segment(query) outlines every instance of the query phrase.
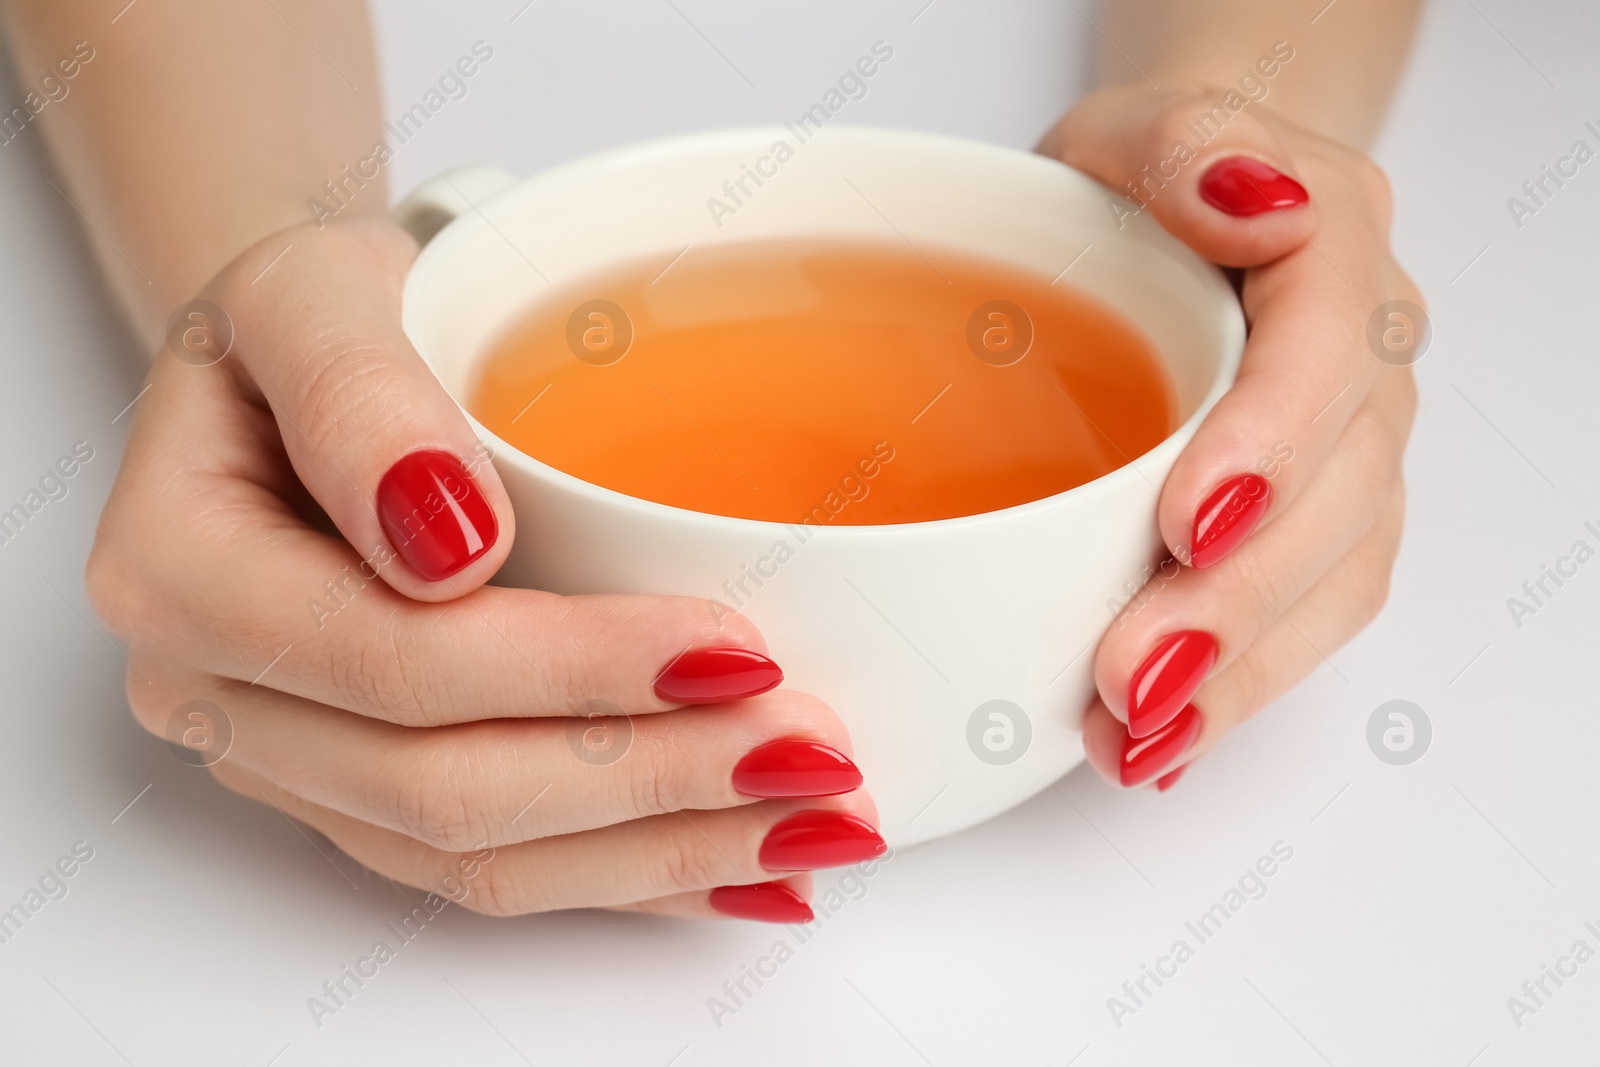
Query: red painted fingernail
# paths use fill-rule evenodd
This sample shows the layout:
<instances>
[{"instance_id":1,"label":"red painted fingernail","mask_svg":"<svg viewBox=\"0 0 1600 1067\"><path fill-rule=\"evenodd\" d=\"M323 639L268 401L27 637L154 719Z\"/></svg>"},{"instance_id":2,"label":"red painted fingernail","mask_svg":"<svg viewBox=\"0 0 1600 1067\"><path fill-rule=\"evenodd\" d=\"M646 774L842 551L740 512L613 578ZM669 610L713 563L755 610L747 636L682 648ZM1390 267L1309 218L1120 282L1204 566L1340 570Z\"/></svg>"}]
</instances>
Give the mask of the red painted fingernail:
<instances>
[{"instance_id":1,"label":"red painted fingernail","mask_svg":"<svg viewBox=\"0 0 1600 1067\"><path fill-rule=\"evenodd\" d=\"M1128 733L1135 739L1147 737L1167 726L1182 710L1206 677L1217 658L1218 646L1215 637L1203 631L1189 630L1169 634L1152 650L1131 677L1128 696Z\"/></svg>"},{"instance_id":2,"label":"red painted fingernail","mask_svg":"<svg viewBox=\"0 0 1600 1067\"><path fill-rule=\"evenodd\" d=\"M1190 564L1198 569L1204 569L1219 562L1233 551L1259 523L1270 505L1271 491L1269 483L1260 475L1252 473L1233 477L1221 483L1198 507L1192 527Z\"/></svg>"},{"instance_id":3,"label":"red painted fingernail","mask_svg":"<svg viewBox=\"0 0 1600 1067\"><path fill-rule=\"evenodd\" d=\"M1124 743L1120 773L1121 784L1126 787L1138 786L1160 776L1188 751L1199 734L1202 722L1199 712L1192 704L1187 704L1165 727L1144 738L1129 737Z\"/></svg>"},{"instance_id":4,"label":"red painted fingernail","mask_svg":"<svg viewBox=\"0 0 1600 1067\"><path fill-rule=\"evenodd\" d=\"M1183 764L1158 779L1156 783L1158 791L1164 792L1175 786L1190 764Z\"/></svg>"},{"instance_id":5,"label":"red painted fingernail","mask_svg":"<svg viewBox=\"0 0 1600 1067\"><path fill-rule=\"evenodd\" d=\"M705 704L751 697L775 688L783 681L783 673L775 662L762 654L745 649L724 647L694 649L684 652L659 673L654 682L654 692L663 701L679 704Z\"/></svg>"},{"instance_id":6,"label":"red painted fingernail","mask_svg":"<svg viewBox=\"0 0 1600 1067\"><path fill-rule=\"evenodd\" d=\"M814 921L814 914L808 903L789 885L779 880L750 885L718 887L710 891L709 902L712 908L725 915L736 918L775 923L808 923Z\"/></svg>"},{"instance_id":7,"label":"red painted fingernail","mask_svg":"<svg viewBox=\"0 0 1600 1067\"><path fill-rule=\"evenodd\" d=\"M769 798L830 796L849 792L862 785L862 774L851 760L835 749L819 742L800 739L785 739L771 742L755 748L740 759L732 774L732 785L739 794L750 797Z\"/></svg>"},{"instance_id":8,"label":"red painted fingernail","mask_svg":"<svg viewBox=\"0 0 1600 1067\"><path fill-rule=\"evenodd\" d=\"M492 508L458 458L442 450L418 450L399 459L385 474L377 487L376 502L380 522L388 539L401 558L426 581L438 581L454 575L487 552L497 539L498 524Z\"/></svg>"},{"instance_id":9,"label":"red painted fingernail","mask_svg":"<svg viewBox=\"0 0 1600 1067\"><path fill-rule=\"evenodd\" d=\"M775 871L805 871L849 865L880 856L887 850L886 844L874 828L859 816L837 811L804 811L782 820L770 830L759 851L759 862L764 869Z\"/></svg>"},{"instance_id":10,"label":"red painted fingernail","mask_svg":"<svg viewBox=\"0 0 1600 1067\"><path fill-rule=\"evenodd\" d=\"M1309 202L1309 195L1301 184L1267 164L1249 157L1231 157L1214 163L1199 180L1200 196L1210 205L1230 215L1241 217L1252 216L1276 209L1290 208Z\"/></svg>"}]
</instances>

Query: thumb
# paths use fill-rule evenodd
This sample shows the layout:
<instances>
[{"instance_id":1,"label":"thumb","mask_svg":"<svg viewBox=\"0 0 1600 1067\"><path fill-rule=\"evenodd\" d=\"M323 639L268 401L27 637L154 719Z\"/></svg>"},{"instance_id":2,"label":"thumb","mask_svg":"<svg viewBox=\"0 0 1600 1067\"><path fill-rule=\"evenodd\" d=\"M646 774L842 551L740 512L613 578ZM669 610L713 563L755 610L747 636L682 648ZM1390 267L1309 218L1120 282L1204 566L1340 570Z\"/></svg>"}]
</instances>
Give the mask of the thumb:
<instances>
[{"instance_id":1,"label":"thumb","mask_svg":"<svg viewBox=\"0 0 1600 1067\"><path fill-rule=\"evenodd\" d=\"M1171 233L1208 260L1229 267L1251 267L1270 262L1309 242L1316 231L1317 211L1288 154L1268 122L1238 92L1197 93L1116 86L1087 96L1046 135L1038 150L1091 175L1123 195L1129 213L1149 212Z\"/></svg>"},{"instance_id":2,"label":"thumb","mask_svg":"<svg viewBox=\"0 0 1600 1067\"><path fill-rule=\"evenodd\" d=\"M461 411L411 345L400 324L400 296L405 274L418 250L409 236L388 222L367 220L285 231L247 251L208 290L233 327L232 357L274 414L286 453L302 483L360 555L395 589L417 600L450 600L482 585L503 563L514 531L510 504L488 455Z\"/></svg>"}]
</instances>

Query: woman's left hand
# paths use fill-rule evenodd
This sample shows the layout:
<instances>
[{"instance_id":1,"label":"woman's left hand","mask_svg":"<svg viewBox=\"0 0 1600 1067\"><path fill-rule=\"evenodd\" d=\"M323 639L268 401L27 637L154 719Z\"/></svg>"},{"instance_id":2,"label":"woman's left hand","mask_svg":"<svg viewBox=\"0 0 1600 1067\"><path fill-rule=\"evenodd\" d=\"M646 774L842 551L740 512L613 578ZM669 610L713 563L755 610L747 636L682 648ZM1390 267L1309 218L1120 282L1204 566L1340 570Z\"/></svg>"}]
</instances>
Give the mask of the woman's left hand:
<instances>
[{"instance_id":1,"label":"woman's left hand","mask_svg":"<svg viewBox=\"0 0 1600 1067\"><path fill-rule=\"evenodd\" d=\"M1258 103L1231 109L1221 92L1119 87L1096 92L1079 103L1048 134L1038 149L1088 173L1130 197L1119 212L1148 213L1205 259L1242 271L1241 299L1250 332L1236 382L1205 419L1162 486L1158 526L1173 558L1150 573L1110 626L1095 655L1096 696L1082 726L1089 760L1113 784L1171 786L1185 765L1323 662L1376 615L1386 597L1403 521L1402 453L1412 424L1417 395L1410 366L1427 344L1420 294L1389 251L1391 197L1385 176L1365 155L1289 123Z\"/></svg>"}]
</instances>

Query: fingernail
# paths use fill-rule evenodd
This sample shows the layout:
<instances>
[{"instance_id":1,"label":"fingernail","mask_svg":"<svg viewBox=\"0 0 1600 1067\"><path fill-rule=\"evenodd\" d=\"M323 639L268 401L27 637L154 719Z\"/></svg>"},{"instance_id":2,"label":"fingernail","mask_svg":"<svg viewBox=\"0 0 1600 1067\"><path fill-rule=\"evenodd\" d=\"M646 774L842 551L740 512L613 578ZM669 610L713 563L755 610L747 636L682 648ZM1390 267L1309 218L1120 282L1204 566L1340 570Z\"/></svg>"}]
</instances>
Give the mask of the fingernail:
<instances>
[{"instance_id":1,"label":"fingernail","mask_svg":"<svg viewBox=\"0 0 1600 1067\"><path fill-rule=\"evenodd\" d=\"M1182 710L1206 677L1217 658L1218 646L1214 636L1202 631L1188 630L1169 634L1149 654L1134 673L1130 681L1128 698L1128 733L1135 739L1150 736L1168 725Z\"/></svg>"},{"instance_id":2,"label":"fingernail","mask_svg":"<svg viewBox=\"0 0 1600 1067\"><path fill-rule=\"evenodd\" d=\"M764 869L775 871L806 871L849 865L882 855L888 847L873 827L857 816L838 811L806 811L791 816L778 823L770 830L759 851L759 862Z\"/></svg>"},{"instance_id":3,"label":"fingernail","mask_svg":"<svg viewBox=\"0 0 1600 1067\"><path fill-rule=\"evenodd\" d=\"M662 670L653 683L656 695L665 702L680 704L706 704L754 696L772 689L783 681L783 673L775 662L762 654L745 649L721 647L694 649L684 652Z\"/></svg>"},{"instance_id":4,"label":"fingernail","mask_svg":"<svg viewBox=\"0 0 1600 1067\"><path fill-rule=\"evenodd\" d=\"M712 908L720 913L736 918L775 923L808 923L814 921L814 914L808 903L789 885L779 880L750 885L718 887L710 891L709 902Z\"/></svg>"},{"instance_id":5,"label":"fingernail","mask_svg":"<svg viewBox=\"0 0 1600 1067\"><path fill-rule=\"evenodd\" d=\"M1201 504L1197 510L1192 528L1190 564L1198 569L1204 569L1219 562L1233 551L1258 524L1270 506L1271 492L1269 483L1260 475L1251 473L1233 477L1221 483Z\"/></svg>"},{"instance_id":6,"label":"fingernail","mask_svg":"<svg viewBox=\"0 0 1600 1067\"><path fill-rule=\"evenodd\" d=\"M1199 734L1202 722L1199 712L1192 704L1186 704L1175 718L1163 728L1144 738L1129 737L1124 744L1119 779L1124 787L1135 787L1160 776L1187 752Z\"/></svg>"},{"instance_id":7,"label":"fingernail","mask_svg":"<svg viewBox=\"0 0 1600 1067\"><path fill-rule=\"evenodd\" d=\"M399 556L426 581L438 581L454 575L490 550L498 535L498 524L492 508L460 461L452 454L439 450L420 450L400 458L381 478L375 497L382 529Z\"/></svg>"},{"instance_id":8,"label":"fingernail","mask_svg":"<svg viewBox=\"0 0 1600 1067\"><path fill-rule=\"evenodd\" d=\"M1157 791L1164 792L1175 786L1189 765L1187 763L1180 766L1159 778L1156 783Z\"/></svg>"},{"instance_id":9,"label":"fingernail","mask_svg":"<svg viewBox=\"0 0 1600 1067\"><path fill-rule=\"evenodd\" d=\"M1259 160L1247 157L1230 157L1213 164L1200 179L1199 190L1202 199L1212 206L1230 215L1240 217L1252 216L1276 209L1290 208L1309 202L1308 193L1300 183Z\"/></svg>"},{"instance_id":10,"label":"fingernail","mask_svg":"<svg viewBox=\"0 0 1600 1067\"><path fill-rule=\"evenodd\" d=\"M815 741L785 738L759 746L740 759L732 773L733 788L743 796L765 798L830 796L849 792L862 785L862 774L851 760L832 747Z\"/></svg>"}]
</instances>

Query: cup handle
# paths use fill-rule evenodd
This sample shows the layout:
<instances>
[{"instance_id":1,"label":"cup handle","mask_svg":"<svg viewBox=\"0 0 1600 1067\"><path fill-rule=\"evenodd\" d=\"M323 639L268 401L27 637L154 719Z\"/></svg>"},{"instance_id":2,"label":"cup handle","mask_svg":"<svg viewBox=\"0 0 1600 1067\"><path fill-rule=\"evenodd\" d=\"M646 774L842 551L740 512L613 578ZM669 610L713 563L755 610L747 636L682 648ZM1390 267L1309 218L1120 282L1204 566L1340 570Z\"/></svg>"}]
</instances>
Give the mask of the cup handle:
<instances>
[{"instance_id":1,"label":"cup handle","mask_svg":"<svg viewBox=\"0 0 1600 1067\"><path fill-rule=\"evenodd\" d=\"M517 178L504 170L483 166L469 166L450 170L422 184L395 205L391 212L393 221L412 236L420 246L425 246L447 225L457 217L479 209L484 202L515 183Z\"/></svg>"}]
</instances>

